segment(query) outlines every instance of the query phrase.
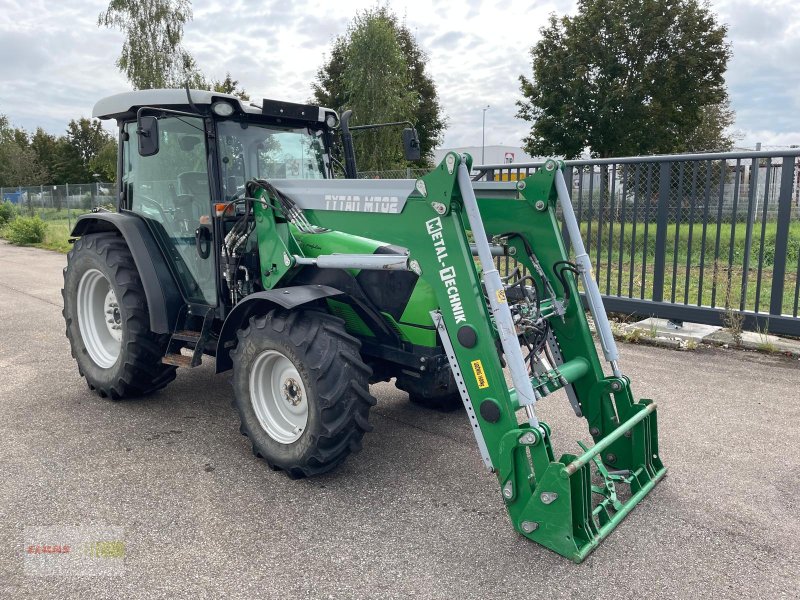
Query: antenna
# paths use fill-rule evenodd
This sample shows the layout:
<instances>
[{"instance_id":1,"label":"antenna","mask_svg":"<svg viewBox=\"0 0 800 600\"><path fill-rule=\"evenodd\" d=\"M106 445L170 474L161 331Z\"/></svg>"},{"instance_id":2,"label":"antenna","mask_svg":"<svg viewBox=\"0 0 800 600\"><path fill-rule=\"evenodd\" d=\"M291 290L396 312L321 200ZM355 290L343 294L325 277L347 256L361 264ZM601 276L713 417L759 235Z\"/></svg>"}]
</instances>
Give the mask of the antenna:
<instances>
[{"instance_id":1,"label":"antenna","mask_svg":"<svg viewBox=\"0 0 800 600\"><path fill-rule=\"evenodd\" d=\"M198 114L201 114L200 111L195 104L192 99L188 79L185 83L185 88L188 102L193 111Z\"/></svg>"}]
</instances>

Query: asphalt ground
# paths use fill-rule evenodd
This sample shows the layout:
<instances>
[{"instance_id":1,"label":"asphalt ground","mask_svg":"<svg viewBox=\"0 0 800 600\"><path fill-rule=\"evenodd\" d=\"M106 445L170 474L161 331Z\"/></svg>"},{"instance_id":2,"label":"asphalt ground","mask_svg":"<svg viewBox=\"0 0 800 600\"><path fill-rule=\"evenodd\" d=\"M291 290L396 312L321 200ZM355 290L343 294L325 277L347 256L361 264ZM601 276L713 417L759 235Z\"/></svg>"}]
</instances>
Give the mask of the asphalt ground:
<instances>
[{"instance_id":1,"label":"asphalt ground","mask_svg":"<svg viewBox=\"0 0 800 600\"><path fill-rule=\"evenodd\" d=\"M330 475L293 482L255 458L239 430L226 375L214 376L211 358L196 370L180 370L177 380L159 393L139 400L112 402L90 394L70 355L61 314L61 273L64 255L0 244L0 598L629 598L799 598L800 590L800 362L730 349L686 352L623 344L621 362L638 395L658 401L661 455L670 473L584 563L577 565L517 535L509 524L495 478L483 469L467 420L461 412L442 414L417 408L389 383L372 387L379 403L370 416L376 430L365 437L363 450ZM112 576L33 576L26 568L26 528L41 526L93 526L97 524L120 526L125 547L124 571ZM573 440L586 437L585 427L571 412L565 397L553 396L540 404L540 416L552 426L556 453L579 450Z\"/></svg>"}]
</instances>

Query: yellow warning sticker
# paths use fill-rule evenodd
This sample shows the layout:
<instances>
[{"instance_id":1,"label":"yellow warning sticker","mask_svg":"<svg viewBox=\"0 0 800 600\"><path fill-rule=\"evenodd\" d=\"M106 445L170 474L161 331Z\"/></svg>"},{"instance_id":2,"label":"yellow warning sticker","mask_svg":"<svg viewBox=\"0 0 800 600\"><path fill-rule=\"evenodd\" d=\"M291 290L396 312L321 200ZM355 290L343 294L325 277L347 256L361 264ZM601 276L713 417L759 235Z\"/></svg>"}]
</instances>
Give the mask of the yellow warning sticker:
<instances>
[{"instance_id":1,"label":"yellow warning sticker","mask_svg":"<svg viewBox=\"0 0 800 600\"><path fill-rule=\"evenodd\" d=\"M485 374L481 360L477 360L471 361L471 365L475 376L478 387L482 389L489 387L488 381Z\"/></svg>"},{"instance_id":2,"label":"yellow warning sticker","mask_svg":"<svg viewBox=\"0 0 800 600\"><path fill-rule=\"evenodd\" d=\"M504 289L498 289L496 292L497 301L500 303L507 303L507 299L506 294Z\"/></svg>"}]
</instances>

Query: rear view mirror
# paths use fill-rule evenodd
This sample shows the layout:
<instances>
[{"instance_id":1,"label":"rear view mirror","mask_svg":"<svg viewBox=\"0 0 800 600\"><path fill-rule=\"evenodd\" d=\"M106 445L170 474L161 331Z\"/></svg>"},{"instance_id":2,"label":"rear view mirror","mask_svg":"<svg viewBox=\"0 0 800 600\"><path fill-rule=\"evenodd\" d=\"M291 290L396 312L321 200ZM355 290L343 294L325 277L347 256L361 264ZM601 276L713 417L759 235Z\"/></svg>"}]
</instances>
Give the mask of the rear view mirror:
<instances>
[{"instance_id":1,"label":"rear view mirror","mask_svg":"<svg viewBox=\"0 0 800 600\"><path fill-rule=\"evenodd\" d=\"M153 116L141 116L139 120L137 131L138 139L138 151L140 155L144 157L148 156L152 156L158 153L159 149L159 142L158 119Z\"/></svg>"},{"instance_id":2,"label":"rear view mirror","mask_svg":"<svg viewBox=\"0 0 800 600\"><path fill-rule=\"evenodd\" d=\"M419 139L416 130L412 128L405 128L402 133L404 151L405 159L408 161L416 161L421 159L421 152Z\"/></svg>"}]
</instances>

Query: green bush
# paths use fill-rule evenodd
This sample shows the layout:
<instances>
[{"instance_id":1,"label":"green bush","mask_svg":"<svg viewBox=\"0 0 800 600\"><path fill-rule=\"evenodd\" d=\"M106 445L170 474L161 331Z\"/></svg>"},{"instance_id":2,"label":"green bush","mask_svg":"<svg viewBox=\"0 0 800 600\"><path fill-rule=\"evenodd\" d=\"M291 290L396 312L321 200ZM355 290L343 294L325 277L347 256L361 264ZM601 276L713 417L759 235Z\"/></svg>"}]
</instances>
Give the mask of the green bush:
<instances>
[{"instance_id":1,"label":"green bush","mask_svg":"<svg viewBox=\"0 0 800 600\"><path fill-rule=\"evenodd\" d=\"M7 224L4 230L4 237L14 244L20 245L37 244L44 241L47 228L46 224L39 216L31 217L23 217L21 216L14 219Z\"/></svg>"},{"instance_id":2,"label":"green bush","mask_svg":"<svg viewBox=\"0 0 800 600\"><path fill-rule=\"evenodd\" d=\"M0 227L5 225L9 222L13 220L19 213L17 206L7 200L0 203Z\"/></svg>"}]
</instances>

